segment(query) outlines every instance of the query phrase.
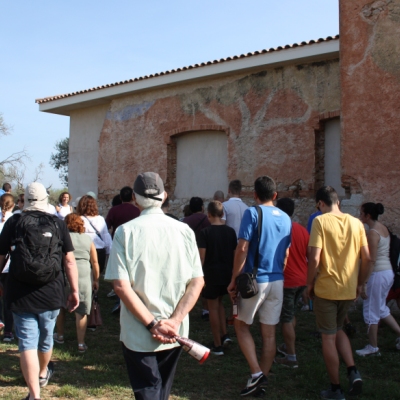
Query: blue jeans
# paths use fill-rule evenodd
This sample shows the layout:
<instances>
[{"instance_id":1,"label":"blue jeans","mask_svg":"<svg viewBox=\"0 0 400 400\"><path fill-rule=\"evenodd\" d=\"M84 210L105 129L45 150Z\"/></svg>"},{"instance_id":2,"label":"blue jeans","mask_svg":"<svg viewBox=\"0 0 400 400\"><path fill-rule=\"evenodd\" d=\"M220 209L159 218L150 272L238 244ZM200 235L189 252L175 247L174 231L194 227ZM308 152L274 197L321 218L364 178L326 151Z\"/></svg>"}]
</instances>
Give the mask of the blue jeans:
<instances>
[{"instance_id":1,"label":"blue jeans","mask_svg":"<svg viewBox=\"0 0 400 400\"><path fill-rule=\"evenodd\" d=\"M14 322L16 335L19 340L19 352L30 350L38 350L43 353L46 353L52 349L53 345L53 333L57 317L59 313L59 310L55 310L34 314L36 313L19 313L13 312Z\"/></svg>"}]
</instances>

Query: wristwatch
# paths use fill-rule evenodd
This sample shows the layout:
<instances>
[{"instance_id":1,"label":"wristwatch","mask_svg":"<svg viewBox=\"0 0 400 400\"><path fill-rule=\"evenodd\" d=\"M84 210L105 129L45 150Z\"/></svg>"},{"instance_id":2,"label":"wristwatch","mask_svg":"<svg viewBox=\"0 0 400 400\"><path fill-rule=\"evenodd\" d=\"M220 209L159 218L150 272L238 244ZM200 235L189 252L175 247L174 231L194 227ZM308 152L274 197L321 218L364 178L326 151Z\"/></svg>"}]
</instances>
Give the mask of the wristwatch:
<instances>
[{"instance_id":1,"label":"wristwatch","mask_svg":"<svg viewBox=\"0 0 400 400\"><path fill-rule=\"evenodd\" d=\"M157 324L157 320L155 319L153 319L146 327L146 329L150 330L149 331Z\"/></svg>"}]
</instances>

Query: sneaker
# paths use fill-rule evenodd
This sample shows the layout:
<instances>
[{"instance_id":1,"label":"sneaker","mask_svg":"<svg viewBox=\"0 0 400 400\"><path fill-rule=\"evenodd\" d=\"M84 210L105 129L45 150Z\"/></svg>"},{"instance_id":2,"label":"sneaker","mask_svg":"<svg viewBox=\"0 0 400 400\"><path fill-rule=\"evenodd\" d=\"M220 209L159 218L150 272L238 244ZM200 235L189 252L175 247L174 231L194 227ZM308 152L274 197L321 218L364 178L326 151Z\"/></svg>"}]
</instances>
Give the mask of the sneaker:
<instances>
[{"instance_id":1,"label":"sneaker","mask_svg":"<svg viewBox=\"0 0 400 400\"><path fill-rule=\"evenodd\" d=\"M364 357L369 355L380 356L379 348L374 349L369 343L366 347L360 350L356 350L356 354L360 356L364 356Z\"/></svg>"},{"instance_id":2,"label":"sneaker","mask_svg":"<svg viewBox=\"0 0 400 400\"><path fill-rule=\"evenodd\" d=\"M283 343L277 347L277 351L283 355L286 356L287 354L286 344L284 343Z\"/></svg>"},{"instance_id":3,"label":"sneaker","mask_svg":"<svg viewBox=\"0 0 400 400\"><path fill-rule=\"evenodd\" d=\"M233 343L232 339L230 338L228 334L226 334L222 336L221 339L222 346L226 347L227 346L232 343Z\"/></svg>"},{"instance_id":4,"label":"sneaker","mask_svg":"<svg viewBox=\"0 0 400 400\"><path fill-rule=\"evenodd\" d=\"M52 361L50 361L47 367L47 370L46 377L39 377L39 384L40 388L41 388L45 387L48 383L48 382L53 375L54 373L54 365Z\"/></svg>"},{"instance_id":5,"label":"sneaker","mask_svg":"<svg viewBox=\"0 0 400 400\"><path fill-rule=\"evenodd\" d=\"M252 394L257 394L260 392L260 388L266 386L268 382L267 377L265 377L262 373L259 377L255 378L250 377L247 382L247 384L245 388L241 391L240 395L242 396L246 396Z\"/></svg>"},{"instance_id":6,"label":"sneaker","mask_svg":"<svg viewBox=\"0 0 400 400\"><path fill-rule=\"evenodd\" d=\"M220 356L224 355L223 349L222 346L216 346L212 347L210 351L211 351L211 353L215 355Z\"/></svg>"},{"instance_id":7,"label":"sneaker","mask_svg":"<svg viewBox=\"0 0 400 400\"><path fill-rule=\"evenodd\" d=\"M14 339L14 335L10 332L5 332L3 338L3 342L8 343L12 342Z\"/></svg>"},{"instance_id":8,"label":"sneaker","mask_svg":"<svg viewBox=\"0 0 400 400\"><path fill-rule=\"evenodd\" d=\"M111 298L109 297L115 297L116 295L113 289L107 294L107 297Z\"/></svg>"},{"instance_id":9,"label":"sneaker","mask_svg":"<svg viewBox=\"0 0 400 400\"><path fill-rule=\"evenodd\" d=\"M62 335L58 335L56 332L54 335L53 333L53 338L54 342L55 342L59 344L64 344L64 336Z\"/></svg>"},{"instance_id":10,"label":"sneaker","mask_svg":"<svg viewBox=\"0 0 400 400\"><path fill-rule=\"evenodd\" d=\"M112 314L120 312L121 306L120 301L117 301L113 307L111 312Z\"/></svg>"},{"instance_id":11,"label":"sneaker","mask_svg":"<svg viewBox=\"0 0 400 400\"><path fill-rule=\"evenodd\" d=\"M287 356L283 357L276 357L274 361L278 364L281 365L292 368L298 368L298 362L296 361L292 361L287 359Z\"/></svg>"},{"instance_id":12,"label":"sneaker","mask_svg":"<svg viewBox=\"0 0 400 400\"><path fill-rule=\"evenodd\" d=\"M349 382L349 395L354 396L360 395L362 392L362 386L363 384L361 376L358 370L352 370L348 376Z\"/></svg>"},{"instance_id":13,"label":"sneaker","mask_svg":"<svg viewBox=\"0 0 400 400\"><path fill-rule=\"evenodd\" d=\"M321 398L325 400L345 400L344 394L342 390L340 389L333 391L330 389L322 391L321 392Z\"/></svg>"},{"instance_id":14,"label":"sneaker","mask_svg":"<svg viewBox=\"0 0 400 400\"><path fill-rule=\"evenodd\" d=\"M400 338L399 336L396 340L395 345L396 349L399 350L400 350Z\"/></svg>"},{"instance_id":15,"label":"sneaker","mask_svg":"<svg viewBox=\"0 0 400 400\"><path fill-rule=\"evenodd\" d=\"M309 305L305 304L307 305L303 305L301 308L301 311L309 311L310 310Z\"/></svg>"},{"instance_id":16,"label":"sneaker","mask_svg":"<svg viewBox=\"0 0 400 400\"><path fill-rule=\"evenodd\" d=\"M87 326L87 330L93 332L97 331L96 330L96 326Z\"/></svg>"}]
</instances>

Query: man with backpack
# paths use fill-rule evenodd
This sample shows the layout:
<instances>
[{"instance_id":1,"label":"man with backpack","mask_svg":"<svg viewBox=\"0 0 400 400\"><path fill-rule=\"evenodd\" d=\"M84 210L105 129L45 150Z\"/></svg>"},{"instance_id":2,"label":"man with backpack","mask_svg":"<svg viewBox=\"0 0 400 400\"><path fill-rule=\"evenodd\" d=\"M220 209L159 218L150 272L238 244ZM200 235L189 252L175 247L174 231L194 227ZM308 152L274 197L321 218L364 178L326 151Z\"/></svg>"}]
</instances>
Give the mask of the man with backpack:
<instances>
[{"instance_id":1,"label":"man with backpack","mask_svg":"<svg viewBox=\"0 0 400 400\"><path fill-rule=\"evenodd\" d=\"M13 215L5 224L0 236L0 272L4 267L7 254L10 254L11 261L10 265L6 303L13 313L16 334L19 340L20 363L22 372L29 389L29 393L25 400L40 399L40 388L46 386L53 373L53 365L51 361L53 342L53 332L59 309L65 305L64 295L66 282L63 271L65 270L71 289L67 302L67 306L70 312L76 309L79 303L78 280L78 273L74 256L72 243L65 223L52 214L48 202L48 195L44 186L34 181L25 188L25 207L22 213Z\"/></svg>"}]
</instances>

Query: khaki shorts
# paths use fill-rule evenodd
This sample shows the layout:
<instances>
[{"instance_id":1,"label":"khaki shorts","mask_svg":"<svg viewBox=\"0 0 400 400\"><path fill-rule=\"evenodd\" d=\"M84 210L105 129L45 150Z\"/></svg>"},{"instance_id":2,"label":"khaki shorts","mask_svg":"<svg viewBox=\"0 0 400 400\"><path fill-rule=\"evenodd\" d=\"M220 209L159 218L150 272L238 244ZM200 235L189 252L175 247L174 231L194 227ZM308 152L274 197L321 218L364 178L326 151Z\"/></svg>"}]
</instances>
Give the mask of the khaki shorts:
<instances>
[{"instance_id":1,"label":"khaki shorts","mask_svg":"<svg viewBox=\"0 0 400 400\"><path fill-rule=\"evenodd\" d=\"M316 320L318 331L325 334L335 334L338 330L342 329L344 320L350 307L354 302L353 300L331 300L315 297L313 307L314 305L314 313L316 317Z\"/></svg>"},{"instance_id":2,"label":"khaki shorts","mask_svg":"<svg viewBox=\"0 0 400 400\"><path fill-rule=\"evenodd\" d=\"M283 280L278 281L263 283L258 283L258 287L259 291L257 295L248 299L243 299L239 297L238 310L238 315L237 319L249 325L253 323L255 315L258 312L260 322L267 325L278 325L281 312L283 299Z\"/></svg>"}]
</instances>

